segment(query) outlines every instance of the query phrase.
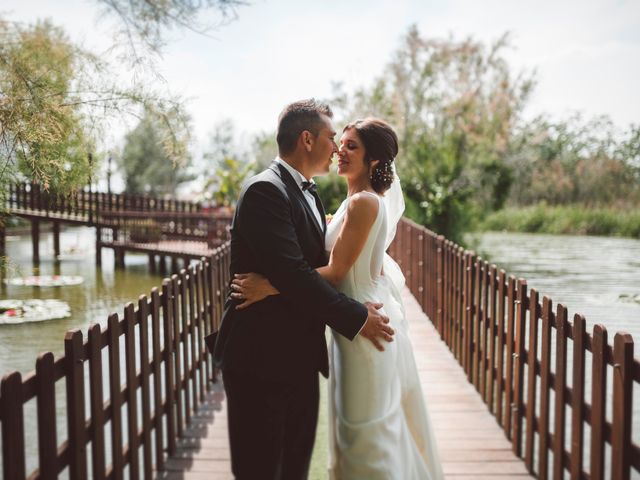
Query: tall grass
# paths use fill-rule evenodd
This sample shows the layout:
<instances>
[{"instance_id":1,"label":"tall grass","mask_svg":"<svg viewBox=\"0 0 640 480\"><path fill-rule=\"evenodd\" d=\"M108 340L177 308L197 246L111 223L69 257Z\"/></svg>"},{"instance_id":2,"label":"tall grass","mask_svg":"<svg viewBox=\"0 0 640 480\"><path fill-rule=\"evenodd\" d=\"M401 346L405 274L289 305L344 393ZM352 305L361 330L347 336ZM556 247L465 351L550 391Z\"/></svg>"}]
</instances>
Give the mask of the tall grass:
<instances>
[{"instance_id":1,"label":"tall grass","mask_svg":"<svg viewBox=\"0 0 640 480\"><path fill-rule=\"evenodd\" d=\"M505 231L539 233L617 236L640 238L640 206L630 207L625 209L612 207L600 207L590 208L583 205L568 205L550 206L543 203L531 206L516 208L507 208L488 214L480 224L477 230L490 231Z\"/></svg>"}]
</instances>

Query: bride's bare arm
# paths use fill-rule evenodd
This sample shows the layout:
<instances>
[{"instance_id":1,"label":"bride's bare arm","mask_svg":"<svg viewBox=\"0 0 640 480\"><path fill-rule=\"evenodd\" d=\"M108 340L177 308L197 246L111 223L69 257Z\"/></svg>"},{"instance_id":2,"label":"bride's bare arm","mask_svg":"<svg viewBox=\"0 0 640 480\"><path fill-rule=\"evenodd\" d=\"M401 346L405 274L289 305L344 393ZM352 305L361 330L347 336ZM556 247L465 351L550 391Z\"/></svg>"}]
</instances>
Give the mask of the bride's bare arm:
<instances>
[{"instance_id":1,"label":"bride's bare arm","mask_svg":"<svg viewBox=\"0 0 640 480\"><path fill-rule=\"evenodd\" d=\"M330 256L329 265L316 269L319 274L334 286L341 282L358 257L364 247L370 230L377 216L379 206L377 200L370 195L362 194L355 194L349 203L344 222ZM271 295L279 294L278 290L272 285L266 277L256 273L247 273L243 274L237 274L232 282L231 287L234 291L230 296L244 301L235 308L242 309Z\"/></svg>"},{"instance_id":2,"label":"bride's bare arm","mask_svg":"<svg viewBox=\"0 0 640 480\"><path fill-rule=\"evenodd\" d=\"M340 283L353 265L363 249L372 226L376 219L379 205L377 199L370 195L359 193L353 196L349 202L346 215L337 239L331 253L328 265L317 269L319 274L334 286Z\"/></svg>"}]
</instances>

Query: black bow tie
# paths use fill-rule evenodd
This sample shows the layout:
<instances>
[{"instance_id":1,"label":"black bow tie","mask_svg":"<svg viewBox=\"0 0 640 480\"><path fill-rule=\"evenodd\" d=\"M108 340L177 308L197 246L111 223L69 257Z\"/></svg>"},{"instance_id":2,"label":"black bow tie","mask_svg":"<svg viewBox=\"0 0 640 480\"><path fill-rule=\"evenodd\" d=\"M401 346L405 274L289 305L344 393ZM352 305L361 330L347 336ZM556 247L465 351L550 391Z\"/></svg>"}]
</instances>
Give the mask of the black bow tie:
<instances>
[{"instance_id":1,"label":"black bow tie","mask_svg":"<svg viewBox=\"0 0 640 480\"><path fill-rule=\"evenodd\" d=\"M302 190L305 191L309 190L311 193L315 193L317 190L317 186L314 182L304 181L302 183Z\"/></svg>"}]
</instances>

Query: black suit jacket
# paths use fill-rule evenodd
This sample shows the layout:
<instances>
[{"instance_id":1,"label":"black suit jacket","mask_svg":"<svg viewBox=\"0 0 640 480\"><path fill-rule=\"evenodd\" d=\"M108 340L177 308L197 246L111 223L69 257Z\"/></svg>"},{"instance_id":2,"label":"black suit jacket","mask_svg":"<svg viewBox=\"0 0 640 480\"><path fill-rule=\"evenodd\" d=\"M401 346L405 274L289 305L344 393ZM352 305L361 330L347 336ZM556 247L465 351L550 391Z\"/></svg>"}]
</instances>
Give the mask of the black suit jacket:
<instances>
[{"instance_id":1,"label":"black suit jacket","mask_svg":"<svg viewBox=\"0 0 640 480\"><path fill-rule=\"evenodd\" d=\"M355 337L366 321L367 309L361 304L339 293L316 272L315 268L326 265L327 257L325 250L323 226L319 226L300 188L285 167L275 162L266 170L249 180L240 195L231 229L231 274L253 272L263 274L280 291L279 295L269 297L242 310L235 310L238 301L228 297L214 349L214 360L224 369L252 371L265 378L288 380L307 373L319 371L328 376L328 359L325 336L325 324L351 340Z\"/></svg>"}]
</instances>

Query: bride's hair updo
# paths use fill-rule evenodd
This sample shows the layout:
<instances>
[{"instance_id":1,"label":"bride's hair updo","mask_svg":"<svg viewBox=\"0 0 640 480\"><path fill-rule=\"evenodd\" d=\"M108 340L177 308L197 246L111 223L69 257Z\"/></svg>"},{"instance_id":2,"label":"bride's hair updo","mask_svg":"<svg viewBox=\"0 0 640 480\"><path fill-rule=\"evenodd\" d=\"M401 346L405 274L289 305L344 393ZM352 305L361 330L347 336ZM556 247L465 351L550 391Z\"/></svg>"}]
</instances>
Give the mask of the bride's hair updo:
<instances>
[{"instance_id":1,"label":"bride's hair updo","mask_svg":"<svg viewBox=\"0 0 640 480\"><path fill-rule=\"evenodd\" d=\"M396 134L392 128L384 121L376 118L369 117L364 119L358 120L345 126L344 131L354 129L364 146L365 150L364 160L367 165L371 165L373 161L378 160L378 162L371 172L371 181L372 187L377 193L381 194L390 188L394 178L392 163L398 152L398 139Z\"/></svg>"}]
</instances>

